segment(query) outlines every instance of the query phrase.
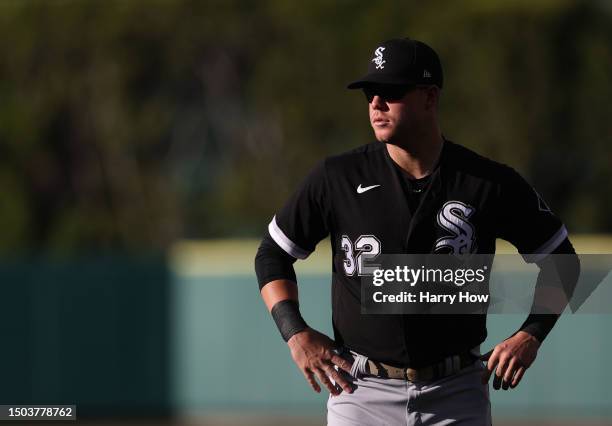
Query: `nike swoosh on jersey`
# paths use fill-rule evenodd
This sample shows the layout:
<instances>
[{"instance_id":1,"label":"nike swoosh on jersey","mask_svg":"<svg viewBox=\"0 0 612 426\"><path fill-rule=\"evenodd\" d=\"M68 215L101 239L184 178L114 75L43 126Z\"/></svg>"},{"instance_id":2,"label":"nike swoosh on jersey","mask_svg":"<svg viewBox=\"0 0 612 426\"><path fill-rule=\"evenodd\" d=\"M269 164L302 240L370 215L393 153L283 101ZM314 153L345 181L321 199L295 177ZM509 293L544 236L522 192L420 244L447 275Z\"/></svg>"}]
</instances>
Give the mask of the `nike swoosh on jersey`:
<instances>
[{"instance_id":1,"label":"nike swoosh on jersey","mask_svg":"<svg viewBox=\"0 0 612 426\"><path fill-rule=\"evenodd\" d=\"M361 184L357 187L357 193L360 194L365 192L371 189L381 186L380 184L376 185L366 186L368 187L362 187Z\"/></svg>"}]
</instances>

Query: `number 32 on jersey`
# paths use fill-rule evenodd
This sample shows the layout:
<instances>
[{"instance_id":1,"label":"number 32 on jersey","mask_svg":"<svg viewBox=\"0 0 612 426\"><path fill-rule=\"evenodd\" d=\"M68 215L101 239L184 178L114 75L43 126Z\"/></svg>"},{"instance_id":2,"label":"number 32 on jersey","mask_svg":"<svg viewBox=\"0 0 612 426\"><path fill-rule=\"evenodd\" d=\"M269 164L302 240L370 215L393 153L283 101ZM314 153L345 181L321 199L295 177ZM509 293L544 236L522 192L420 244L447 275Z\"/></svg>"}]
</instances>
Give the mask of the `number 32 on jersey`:
<instances>
[{"instance_id":1,"label":"number 32 on jersey","mask_svg":"<svg viewBox=\"0 0 612 426\"><path fill-rule=\"evenodd\" d=\"M381 253L381 242L373 235L361 235L355 240L354 244L348 236L343 235L341 241L341 248L345 254L343 261L344 272L348 276L353 276L356 272L358 276L372 275L377 266L367 266L366 263L375 259Z\"/></svg>"}]
</instances>

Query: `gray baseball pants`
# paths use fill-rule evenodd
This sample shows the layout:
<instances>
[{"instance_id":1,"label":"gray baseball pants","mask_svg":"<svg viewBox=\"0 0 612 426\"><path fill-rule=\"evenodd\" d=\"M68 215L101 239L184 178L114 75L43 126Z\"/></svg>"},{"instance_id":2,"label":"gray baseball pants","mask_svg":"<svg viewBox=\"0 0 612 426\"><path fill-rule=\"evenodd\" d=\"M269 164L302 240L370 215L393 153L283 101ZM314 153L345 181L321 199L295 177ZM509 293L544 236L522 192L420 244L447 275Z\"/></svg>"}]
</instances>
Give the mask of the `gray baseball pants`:
<instances>
[{"instance_id":1,"label":"gray baseball pants","mask_svg":"<svg viewBox=\"0 0 612 426\"><path fill-rule=\"evenodd\" d=\"M413 382L397 379L384 379L371 376L341 372L353 385L354 391L350 394L343 392L337 396L330 396L327 403L327 426L355 426L360 425L375 426L384 425L393 426L406 425L441 426L445 425L488 426L492 425L488 385L482 384L481 379L485 365L481 360L450 376L431 382Z\"/></svg>"}]
</instances>

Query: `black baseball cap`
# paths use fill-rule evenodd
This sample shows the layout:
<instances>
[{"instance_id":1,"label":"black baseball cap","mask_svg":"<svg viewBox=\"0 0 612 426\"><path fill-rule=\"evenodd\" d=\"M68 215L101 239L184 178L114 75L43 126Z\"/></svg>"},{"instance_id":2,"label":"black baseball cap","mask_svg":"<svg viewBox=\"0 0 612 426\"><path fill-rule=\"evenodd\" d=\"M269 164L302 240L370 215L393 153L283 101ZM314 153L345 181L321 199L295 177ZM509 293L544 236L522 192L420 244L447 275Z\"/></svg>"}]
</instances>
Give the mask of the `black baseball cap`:
<instances>
[{"instance_id":1,"label":"black baseball cap","mask_svg":"<svg viewBox=\"0 0 612 426\"><path fill-rule=\"evenodd\" d=\"M440 60L436 52L429 46L423 42L406 38L401 39L393 39L383 42L377 46L369 63L368 72L364 77L349 84L347 89L358 89L374 84L395 84L402 85L415 84L436 85L441 89L443 85L443 74Z\"/></svg>"}]
</instances>

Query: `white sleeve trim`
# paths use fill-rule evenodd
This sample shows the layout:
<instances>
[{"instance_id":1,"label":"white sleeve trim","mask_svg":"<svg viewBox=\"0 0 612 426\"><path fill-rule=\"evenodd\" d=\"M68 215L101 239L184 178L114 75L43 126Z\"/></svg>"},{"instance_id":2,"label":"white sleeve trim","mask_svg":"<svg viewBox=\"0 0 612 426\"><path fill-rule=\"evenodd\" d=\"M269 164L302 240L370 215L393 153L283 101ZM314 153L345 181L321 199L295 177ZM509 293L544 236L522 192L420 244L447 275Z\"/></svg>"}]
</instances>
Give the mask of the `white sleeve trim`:
<instances>
[{"instance_id":1,"label":"white sleeve trim","mask_svg":"<svg viewBox=\"0 0 612 426\"><path fill-rule=\"evenodd\" d=\"M276 216L274 216L268 227L268 230L271 236L278 245L290 255L295 258L300 259L304 259L308 257L312 253L308 251L301 248L285 235L278 225L276 221Z\"/></svg>"},{"instance_id":2,"label":"white sleeve trim","mask_svg":"<svg viewBox=\"0 0 612 426\"><path fill-rule=\"evenodd\" d=\"M541 260L547 256L551 253L567 238L568 234L566 227L563 224L560 229L547 241L532 254L523 254L524 260L529 263L535 263Z\"/></svg>"}]
</instances>

